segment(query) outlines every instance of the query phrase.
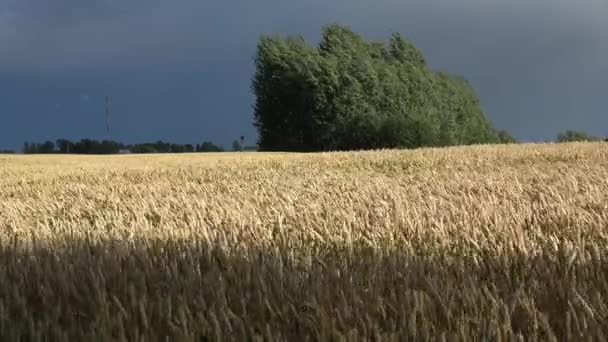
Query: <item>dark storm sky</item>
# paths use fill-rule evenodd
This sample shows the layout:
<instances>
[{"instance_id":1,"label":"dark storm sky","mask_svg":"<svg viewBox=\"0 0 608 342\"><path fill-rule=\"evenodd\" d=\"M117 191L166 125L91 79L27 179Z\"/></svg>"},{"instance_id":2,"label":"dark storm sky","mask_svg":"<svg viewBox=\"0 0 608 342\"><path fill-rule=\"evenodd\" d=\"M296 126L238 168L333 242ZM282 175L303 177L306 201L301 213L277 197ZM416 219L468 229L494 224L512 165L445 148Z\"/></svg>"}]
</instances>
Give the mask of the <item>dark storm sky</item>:
<instances>
[{"instance_id":1,"label":"dark storm sky","mask_svg":"<svg viewBox=\"0 0 608 342\"><path fill-rule=\"evenodd\" d=\"M112 99L112 138L129 143L161 139L184 143L209 139L227 145L243 133L251 143L256 139L252 123L250 81L253 70L252 60L257 39L261 33L301 33L310 40L318 40L321 25L333 22L347 24L368 38L383 38L395 31L405 34L423 50L432 67L460 74L470 80L478 92L488 115L497 127L506 129L525 141L553 139L558 131L570 128L586 130L596 135L608 135L608 110L605 105L608 89L608 0L413 0L310 0L306 1L250 0L205 1L200 0L0 0L0 148L17 148L25 141L54 140L59 137L78 139L82 137L105 138L103 98L107 93Z\"/></svg>"}]
</instances>

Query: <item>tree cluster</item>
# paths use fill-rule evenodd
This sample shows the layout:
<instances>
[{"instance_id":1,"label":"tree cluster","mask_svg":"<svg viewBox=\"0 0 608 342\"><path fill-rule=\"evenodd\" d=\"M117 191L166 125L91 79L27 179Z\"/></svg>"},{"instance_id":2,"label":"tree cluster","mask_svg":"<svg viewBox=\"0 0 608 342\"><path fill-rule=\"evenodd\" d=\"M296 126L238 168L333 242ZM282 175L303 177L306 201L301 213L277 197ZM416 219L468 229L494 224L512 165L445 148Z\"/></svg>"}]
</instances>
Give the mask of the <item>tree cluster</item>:
<instances>
[{"instance_id":1,"label":"tree cluster","mask_svg":"<svg viewBox=\"0 0 608 342\"><path fill-rule=\"evenodd\" d=\"M224 151L224 148L220 146L213 144L212 142L206 141L199 145L197 143L196 148L196 152L220 152Z\"/></svg>"},{"instance_id":2,"label":"tree cluster","mask_svg":"<svg viewBox=\"0 0 608 342\"><path fill-rule=\"evenodd\" d=\"M570 130L557 134L557 142L574 142L595 141L601 141L603 138L593 136L584 131ZM604 140L608 142L608 138Z\"/></svg>"},{"instance_id":3,"label":"tree cluster","mask_svg":"<svg viewBox=\"0 0 608 342\"><path fill-rule=\"evenodd\" d=\"M315 151L387 148L408 148L486 143L513 142L514 138L505 132L496 131L484 114L475 91L464 78L444 72L437 72L430 69L421 51L400 34L393 34L388 41L367 41L347 27L336 25L324 26L321 42L316 46L311 46L300 36L264 36L260 39L255 60L256 71L252 83L252 90L255 95L254 122L259 134L259 146L261 150Z\"/></svg>"},{"instance_id":4,"label":"tree cluster","mask_svg":"<svg viewBox=\"0 0 608 342\"><path fill-rule=\"evenodd\" d=\"M31 143L25 142L23 148L23 153L28 154L33 154L31 153L39 154L54 153L55 151L55 143L51 141L45 141L47 142L39 143L34 143L36 142Z\"/></svg>"},{"instance_id":5,"label":"tree cluster","mask_svg":"<svg viewBox=\"0 0 608 342\"><path fill-rule=\"evenodd\" d=\"M23 152L27 154L67 153L76 154L117 154L124 150L130 153L178 153L201 152L218 152L223 151L223 147L214 144L208 141L196 145L188 144L177 144L160 141L155 142L130 145L108 140L99 141L92 139L83 139L75 142L65 139L59 139L55 142L49 141L42 143L24 143Z\"/></svg>"}]
</instances>

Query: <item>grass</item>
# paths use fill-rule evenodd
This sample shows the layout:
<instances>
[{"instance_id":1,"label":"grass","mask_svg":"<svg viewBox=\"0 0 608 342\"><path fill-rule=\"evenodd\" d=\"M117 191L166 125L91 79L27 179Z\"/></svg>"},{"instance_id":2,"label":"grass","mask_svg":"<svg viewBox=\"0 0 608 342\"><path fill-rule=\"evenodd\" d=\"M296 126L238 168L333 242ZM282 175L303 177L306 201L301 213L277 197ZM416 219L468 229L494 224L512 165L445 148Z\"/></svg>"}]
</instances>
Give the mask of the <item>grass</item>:
<instances>
[{"instance_id":1,"label":"grass","mask_svg":"<svg viewBox=\"0 0 608 342\"><path fill-rule=\"evenodd\" d=\"M258 153L250 154L83 156L0 156L0 340L48 340L177 341L226 340L497 340L605 340L608 333L608 147L603 142L537 145L483 146L407 151L307 154Z\"/></svg>"}]
</instances>

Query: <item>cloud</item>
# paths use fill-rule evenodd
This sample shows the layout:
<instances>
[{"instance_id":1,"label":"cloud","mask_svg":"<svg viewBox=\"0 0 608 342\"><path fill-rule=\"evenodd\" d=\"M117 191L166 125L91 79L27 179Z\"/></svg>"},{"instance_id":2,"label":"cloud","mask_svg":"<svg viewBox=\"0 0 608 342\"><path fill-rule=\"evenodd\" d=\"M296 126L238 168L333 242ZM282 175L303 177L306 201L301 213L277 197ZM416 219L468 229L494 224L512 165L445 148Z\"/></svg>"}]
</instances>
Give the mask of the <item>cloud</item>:
<instances>
[{"instance_id":1,"label":"cloud","mask_svg":"<svg viewBox=\"0 0 608 342\"><path fill-rule=\"evenodd\" d=\"M334 21L347 23L373 37L386 37L391 31L400 31L413 38L427 53L431 61L441 67L467 68L473 63L481 73L507 67L524 75L534 68L543 68L550 72L564 63L601 65L605 67L608 59L608 45L605 33L608 29L608 4L603 0L584 0L577 2L562 0L545 0L529 1L517 0L409 1L386 0L368 1L356 0L312 1L291 3L276 0L256 1L235 0L211 3L191 0L162 1L158 0L8 0L0 9L0 70L65 70L83 68L114 68L153 65L203 65L249 60L258 35L267 32L303 33L308 37L316 37L320 25Z\"/></svg>"},{"instance_id":2,"label":"cloud","mask_svg":"<svg viewBox=\"0 0 608 342\"><path fill-rule=\"evenodd\" d=\"M310 40L318 39L321 25L333 22L348 24L369 38L384 38L398 30L413 40L424 52L432 67L464 75L478 90L489 112L501 127L511 129L522 137L549 132L568 125L579 116L592 128L606 124L601 91L608 86L608 1L604 0L409 0L310 0L306 1L248 0L205 1L191 0L1 0L0 5L0 74L12 74L30 88L46 72L78 83L66 91L68 97L82 89L92 92L123 91L132 98L136 92L143 94L132 101L146 102L151 88L173 89L179 84L186 89L206 89L200 96L201 108L213 101L217 111L250 113L248 86L257 39L261 33L302 34ZM79 84L79 74L89 83ZM227 82L230 86L218 87L219 82ZM167 103L175 100L162 96Z\"/></svg>"}]
</instances>

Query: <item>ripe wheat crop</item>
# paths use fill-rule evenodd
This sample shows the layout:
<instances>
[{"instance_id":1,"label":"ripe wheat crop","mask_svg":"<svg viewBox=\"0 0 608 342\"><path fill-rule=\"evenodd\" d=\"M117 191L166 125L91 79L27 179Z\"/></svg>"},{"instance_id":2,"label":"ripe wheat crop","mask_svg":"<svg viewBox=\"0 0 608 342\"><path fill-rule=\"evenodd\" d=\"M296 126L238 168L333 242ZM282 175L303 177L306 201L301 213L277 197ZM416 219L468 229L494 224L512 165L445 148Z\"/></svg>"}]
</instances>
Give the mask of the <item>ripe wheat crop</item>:
<instances>
[{"instance_id":1,"label":"ripe wheat crop","mask_svg":"<svg viewBox=\"0 0 608 342\"><path fill-rule=\"evenodd\" d=\"M270 153L101 156L0 156L0 339L29 341L100 340L116 341L287 340L414 340L605 340L608 336L608 145L600 143L462 147L458 148L314 154L274 154Z\"/></svg>"}]
</instances>

